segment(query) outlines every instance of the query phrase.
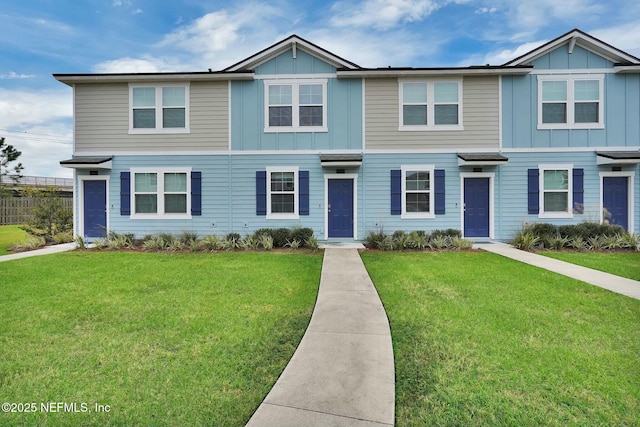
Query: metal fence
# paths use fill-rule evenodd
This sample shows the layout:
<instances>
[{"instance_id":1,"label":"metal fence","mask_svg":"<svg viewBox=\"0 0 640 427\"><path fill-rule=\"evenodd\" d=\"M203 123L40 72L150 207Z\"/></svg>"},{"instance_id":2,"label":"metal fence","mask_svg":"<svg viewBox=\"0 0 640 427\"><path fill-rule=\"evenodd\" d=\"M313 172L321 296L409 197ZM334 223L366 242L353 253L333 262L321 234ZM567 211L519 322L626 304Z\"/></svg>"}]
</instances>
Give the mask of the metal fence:
<instances>
[{"instance_id":1,"label":"metal fence","mask_svg":"<svg viewBox=\"0 0 640 427\"><path fill-rule=\"evenodd\" d=\"M29 220L29 216L34 208L38 206L44 199L35 197L0 197L0 225L23 224ZM73 199L70 197L61 197L62 200L65 207L71 210L73 207Z\"/></svg>"}]
</instances>

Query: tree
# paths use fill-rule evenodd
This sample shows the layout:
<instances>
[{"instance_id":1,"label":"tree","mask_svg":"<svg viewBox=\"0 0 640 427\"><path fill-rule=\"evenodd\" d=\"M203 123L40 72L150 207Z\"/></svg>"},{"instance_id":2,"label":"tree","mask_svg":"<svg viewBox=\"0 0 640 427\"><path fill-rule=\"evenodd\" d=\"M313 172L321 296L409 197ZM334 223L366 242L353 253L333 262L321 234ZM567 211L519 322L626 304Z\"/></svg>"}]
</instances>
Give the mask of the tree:
<instances>
[{"instance_id":1,"label":"tree","mask_svg":"<svg viewBox=\"0 0 640 427\"><path fill-rule=\"evenodd\" d=\"M32 235L42 237L49 241L54 241L57 234L68 232L72 231L73 223L73 212L65 206L64 202L56 188L52 186L43 188L29 187L23 189L24 196L33 198L38 200L36 207L32 209L29 221L20 228Z\"/></svg>"},{"instance_id":2,"label":"tree","mask_svg":"<svg viewBox=\"0 0 640 427\"><path fill-rule=\"evenodd\" d=\"M0 196L10 194L10 190L6 188L7 185L11 180L15 185L22 177L21 173L24 167L21 163L16 164L12 164L21 156L22 152L17 150L11 145L5 145L5 137L0 137Z\"/></svg>"}]
</instances>

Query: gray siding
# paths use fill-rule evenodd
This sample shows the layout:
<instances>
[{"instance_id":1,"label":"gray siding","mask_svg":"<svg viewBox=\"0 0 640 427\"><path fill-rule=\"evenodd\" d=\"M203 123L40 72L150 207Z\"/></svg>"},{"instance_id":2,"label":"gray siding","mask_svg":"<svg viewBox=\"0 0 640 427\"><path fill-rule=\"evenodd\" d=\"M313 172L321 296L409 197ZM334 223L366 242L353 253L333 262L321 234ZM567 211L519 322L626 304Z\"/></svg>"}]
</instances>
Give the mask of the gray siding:
<instances>
[{"instance_id":1,"label":"gray siding","mask_svg":"<svg viewBox=\"0 0 640 427\"><path fill-rule=\"evenodd\" d=\"M190 133L176 134L129 134L129 86L125 83L101 84L78 84L75 88L75 153L98 153L107 154L115 152L155 152L228 150L228 125L229 107L227 82L191 82L190 87Z\"/></svg>"},{"instance_id":2,"label":"gray siding","mask_svg":"<svg viewBox=\"0 0 640 427\"><path fill-rule=\"evenodd\" d=\"M460 149L499 149L499 78L495 76L483 76L481 77L463 77L463 119L464 130L450 131L399 131L399 91L397 79L367 79L365 83L365 104L366 118L365 136L367 149L413 149L417 150L434 149L446 149L456 151Z\"/></svg>"}]
</instances>

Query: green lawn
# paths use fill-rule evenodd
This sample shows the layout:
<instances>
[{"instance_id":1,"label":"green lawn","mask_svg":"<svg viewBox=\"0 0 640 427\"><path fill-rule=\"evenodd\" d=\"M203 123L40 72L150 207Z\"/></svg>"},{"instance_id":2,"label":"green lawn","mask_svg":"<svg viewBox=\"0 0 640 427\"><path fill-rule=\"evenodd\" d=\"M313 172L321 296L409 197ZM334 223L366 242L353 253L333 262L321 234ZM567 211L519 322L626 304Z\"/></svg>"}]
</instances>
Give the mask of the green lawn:
<instances>
[{"instance_id":1,"label":"green lawn","mask_svg":"<svg viewBox=\"0 0 640 427\"><path fill-rule=\"evenodd\" d=\"M621 426L640 425L640 301L619 295L489 253L389 253L363 252L362 258L380 294L390 320L394 346L396 369L396 426L494 426L498 425L521 426Z\"/></svg>"},{"instance_id":2,"label":"green lawn","mask_svg":"<svg viewBox=\"0 0 640 427\"><path fill-rule=\"evenodd\" d=\"M273 385L292 355L308 324L317 293L322 260L321 254L265 253L173 254L117 252L76 252L5 262L0 267L0 402L36 403L36 413L0 413L0 426L21 426L149 425L158 426L243 426ZM82 411L84 403L91 412L66 412L44 413L40 405L49 402L76 403L76 409ZM95 404L109 405L110 413L95 413Z\"/></svg>"},{"instance_id":3,"label":"green lawn","mask_svg":"<svg viewBox=\"0 0 640 427\"><path fill-rule=\"evenodd\" d=\"M27 233L19 228L19 225L2 225L0 228L0 255L4 255L12 253L6 250L27 236Z\"/></svg>"},{"instance_id":4,"label":"green lawn","mask_svg":"<svg viewBox=\"0 0 640 427\"><path fill-rule=\"evenodd\" d=\"M575 252L561 251L559 252L545 251L539 254L564 261L602 271L628 278L640 281L640 253L636 252L632 253L613 253L591 252Z\"/></svg>"}]
</instances>

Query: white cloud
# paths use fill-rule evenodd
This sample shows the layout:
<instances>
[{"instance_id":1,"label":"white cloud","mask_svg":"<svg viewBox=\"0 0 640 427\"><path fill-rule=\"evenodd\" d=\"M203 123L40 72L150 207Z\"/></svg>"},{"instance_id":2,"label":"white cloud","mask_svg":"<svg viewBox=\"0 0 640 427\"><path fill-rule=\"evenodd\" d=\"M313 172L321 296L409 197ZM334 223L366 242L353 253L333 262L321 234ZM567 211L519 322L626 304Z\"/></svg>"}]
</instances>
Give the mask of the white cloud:
<instances>
[{"instance_id":1,"label":"white cloud","mask_svg":"<svg viewBox=\"0 0 640 427\"><path fill-rule=\"evenodd\" d=\"M62 88L58 90L38 91L12 90L0 89L0 136L6 137L6 142L22 152L20 160L25 167L24 175L64 176L70 176L70 172L59 167L59 161L70 157L72 153L72 97L71 90Z\"/></svg>"},{"instance_id":2,"label":"white cloud","mask_svg":"<svg viewBox=\"0 0 640 427\"><path fill-rule=\"evenodd\" d=\"M418 21L423 19L441 7L435 0L363 0L361 3L355 4L340 1L333 4L331 11L335 14L331 21L334 26L341 27L373 27L379 29L387 29L395 26L401 23Z\"/></svg>"},{"instance_id":3,"label":"white cloud","mask_svg":"<svg viewBox=\"0 0 640 427\"><path fill-rule=\"evenodd\" d=\"M490 7L483 7L476 9L475 13L478 14L493 14L493 13L497 12L498 9L496 7L492 6Z\"/></svg>"},{"instance_id":4,"label":"white cloud","mask_svg":"<svg viewBox=\"0 0 640 427\"><path fill-rule=\"evenodd\" d=\"M500 65L510 61L523 55L539 47L548 41L547 39L543 41L538 41L522 44L513 49L505 49L492 51L482 57L477 64L483 64Z\"/></svg>"},{"instance_id":5,"label":"white cloud","mask_svg":"<svg viewBox=\"0 0 640 427\"><path fill-rule=\"evenodd\" d=\"M627 24L614 27L599 29L591 31L590 34L599 39L617 48L627 52L637 57L640 57L640 22L635 21Z\"/></svg>"},{"instance_id":6,"label":"white cloud","mask_svg":"<svg viewBox=\"0 0 640 427\"><path fill-rule=\"evenodd\" d=\"M5 79L9 80L10 79L27 79L35 77L33 76L35 75L27 74L19 74L13 71L9 71L11 72L0 74L0 80Z\"/></svg>"},{"instance_id":7,"label":"white cloud","mask_svg":"<svg viewBox=\"0 0 640 427\"><path fill-rule=\"evenodd\" d=\"M106 61L96 64L93 68L93 72L98 73L144 73L163 72L178 71L180 68L179 64L175 61L162 58L157 58L147 55L141 58L133 58L127 57Z\"/></svg>"}]
</instances>

